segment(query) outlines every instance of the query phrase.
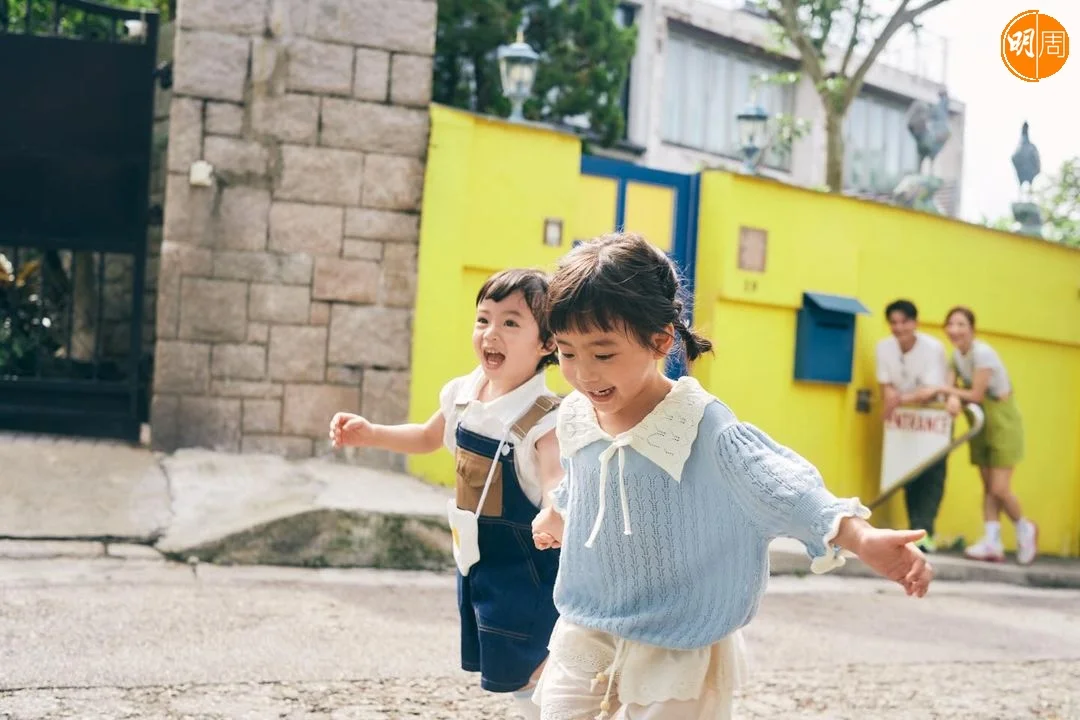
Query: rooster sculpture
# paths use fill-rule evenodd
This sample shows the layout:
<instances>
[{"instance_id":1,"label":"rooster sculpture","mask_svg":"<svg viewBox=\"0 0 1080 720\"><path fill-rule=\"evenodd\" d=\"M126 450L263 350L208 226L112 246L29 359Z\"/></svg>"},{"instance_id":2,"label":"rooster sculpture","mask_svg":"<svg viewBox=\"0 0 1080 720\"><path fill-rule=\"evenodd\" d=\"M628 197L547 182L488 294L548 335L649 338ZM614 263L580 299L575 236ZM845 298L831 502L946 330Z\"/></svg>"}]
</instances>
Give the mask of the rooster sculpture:
<instances>
[{"instance_id":1,"label":"rooster sculpture","mask_svg":"<svg viewBox=\"0 0 1080 720\"><path fill-rule=\"evenodd\" d=\"M933 162L951 135L949 124L949 100L946 90L940 90L937 104L931 104L921 100L915 101L911 106L907 115L907 126L916 143L919 157L918 172L922 172L925 162L929 159L932 171Z\"/></svg>"},{"instance_id":2,"label":"rooster sculpture","mask_svg":"<svg viewBox=\"0 0 1080 720\"><path fill-rule=\"evenodd\" d=\"M1029 140L1029 125L1025 120L1021 129L1021 138L1017 148L1011 158L1020 187L1021 194L1023 197L1025 185L1030 195L1032 181L1040 174L1041 164L1038 148Z\"/></svg>"}]
</instances>

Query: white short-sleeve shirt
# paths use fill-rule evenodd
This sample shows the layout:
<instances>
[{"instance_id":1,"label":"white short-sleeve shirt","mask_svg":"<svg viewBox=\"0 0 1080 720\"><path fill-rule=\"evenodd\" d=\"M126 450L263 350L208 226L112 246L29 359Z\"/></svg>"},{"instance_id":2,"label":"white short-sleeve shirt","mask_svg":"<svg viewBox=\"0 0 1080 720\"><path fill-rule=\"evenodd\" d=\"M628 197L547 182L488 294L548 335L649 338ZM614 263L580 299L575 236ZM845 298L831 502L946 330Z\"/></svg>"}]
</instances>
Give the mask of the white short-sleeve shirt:
<instances>
[{"instance_id":1,"label":"white short-sleeve shirt","mask_svg":"<svg viewBox=\"0 0 1080 720\"><path fill-rule=\"evenodd\" d=\"M543 372L538 373L525 383L509 393L488 402L480 402L477 397L486 380L481 367L477 367L471 374L450 380L440 392L440 408L445 420L444 445L453 453L456 449L456 430L460 422L466 430L498 440L529 409L538 398L543 396L558 397L547 387ZM557 412L553 411L544 416L526 435L520 446L515 447L515 468L519 483L526 497L536 505L540 506L543 494L540 479L538 455L535 445L542 436L556 427Z\"/></svg>"},{"instance_id":2,"label":"white short-sleeve shirt","mask_svg":"<svg viewBox=\"0 0 1080 720\"><path fill-rule=\"evenodd\" d=\"M947 364L946 352L943 343L930 336L917 331L915 343L909 351L903 352L897 339L891 336L880 341L876 347L876 365L877 379L880 384L889 384L902 393L907 393L926 386L940 386L945 384Z\"/></svg>"},{"instance_id":3,"label":"white short-sleeve shirt","mask_svg":"<svg viewBox=\"0 0 1080 720\"><path fill-rule=\"evenodd\" d=\"M980 340L974 340L967 356L954 349L953 357L954 363L960 375L967 383L971 384L976 370L985 369L991 369L991 374L987 390L992 398L1001 398L1007 396L1011 391L1011 384L1008 374L1000 357L992 347Z\"/></svg>"}]
</instances>

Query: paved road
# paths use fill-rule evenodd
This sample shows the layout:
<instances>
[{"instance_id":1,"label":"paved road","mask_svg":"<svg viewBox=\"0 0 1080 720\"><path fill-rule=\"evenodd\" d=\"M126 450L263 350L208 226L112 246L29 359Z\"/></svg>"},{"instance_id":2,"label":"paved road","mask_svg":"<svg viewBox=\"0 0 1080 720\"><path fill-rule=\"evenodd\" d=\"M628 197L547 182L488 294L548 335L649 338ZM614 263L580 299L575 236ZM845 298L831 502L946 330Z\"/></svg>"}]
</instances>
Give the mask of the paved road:
<instances>
[{"instance_id":1,"label":"paved road","mask_svg":"<svg viewBox=\"0 0 1080 720\"><path fill-rule=\"evenodd\" d=\"M473 692L471 679L455 668L456 630L452 577L390 572L199 566L197 570L158 561L99 559L0 560L0 719L97 718L355 720L394 718L494 719L506 717L503 698ZM738 705L741 720L788 718L813 719L1080 720L1080 592L973 584L938 584L924 601L911 600L886 583L861 579L776 577L748 636L755 672Z\"/></svg>"}]
</instances>

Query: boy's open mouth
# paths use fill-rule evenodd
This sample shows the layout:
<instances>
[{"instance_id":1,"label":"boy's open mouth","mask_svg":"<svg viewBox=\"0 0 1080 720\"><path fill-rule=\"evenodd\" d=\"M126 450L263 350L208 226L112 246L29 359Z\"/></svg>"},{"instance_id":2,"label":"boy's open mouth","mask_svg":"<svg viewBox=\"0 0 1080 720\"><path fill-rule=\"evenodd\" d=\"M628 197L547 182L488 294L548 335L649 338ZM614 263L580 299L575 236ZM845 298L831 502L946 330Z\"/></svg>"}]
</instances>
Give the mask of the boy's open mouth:
<instances>
[{"instance_id":1,"label":"boy's open mouth","mask_svg":"<svg viewBox=\"0 0 1080 720\"><path fill-rule=\"evenodd\" d=\"M484 350L482 354L484 366L489 369L495 369L501 366L505 360L505 355L502 353L492 351Z\"/></svg>"},{"instance_id":2,"label":"boy's open mouth","mask_svg":"<svg viewBox=\"0 0 1080 720\"><path fill-rule=\"evenodd\" d=\"M611 387L602 390L594 391L588 391L588 395L592 400L601 401L608 399L613 395L615 388Z\"/></svg>"}]
</instances>

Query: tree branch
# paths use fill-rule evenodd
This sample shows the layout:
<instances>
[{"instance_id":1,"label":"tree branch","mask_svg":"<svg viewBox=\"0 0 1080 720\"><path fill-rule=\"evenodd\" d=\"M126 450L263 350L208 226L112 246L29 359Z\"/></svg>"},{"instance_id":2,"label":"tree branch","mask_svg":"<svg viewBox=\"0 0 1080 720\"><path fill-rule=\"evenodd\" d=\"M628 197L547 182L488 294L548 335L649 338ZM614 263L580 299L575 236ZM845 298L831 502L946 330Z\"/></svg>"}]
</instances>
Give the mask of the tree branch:
<instances>
[{"instance_id":1,"label":"tree branch","mask_svg":"<svg viewBox=\"0 0 1080 720\"><path fill-rule=\"evenodd\" d=\"M911 0L901 0L898 8L881 32L868 53L847 84L842 100L844 110L848 107L861 87L866 75L895 33L903 25L912 21L915 16L910 16L907 7ZM947 0L927 0L922 7L929 10L928 6L940 4Z\"/></svg>"},{"instance_id":2,"label":"tree branch","mask_svg":"<svg viewBox=\"0 0 1080 720\"><path fill-rule=\"evenodd\" d=\"M851 32L851 36L840 67L840 74L846 76L849 65L855 49L858 44L858 32L864 10L866 0L859 0L853 20L853 24Z\"/></svg>"},{"instance_id":3,"label":"tree branch","mask_svg":"<svg viewBox=\"0 0 1080 720\"><path fill-rule=\"evenodd\" d=\"M918 7L909 10L910 18L904 22L912 21L925 12L939 5L943 4L947 0L928 0Z\"/></svg>"},{"instance_id":4,"label":"tree branch","mask_svg":"<svg viewBox=\"0 0 1080 720\"><path fill-rule=\"evenodd\" d=\"M909 10L907 7L911 0L901 0L900 4L895 13L891 18L852 77L846 88L844 98L844 108L848 107L861 87L867 73L898 29L904 25L913 23L921 14L942 4L948 0L926 0L920 5Z\"/></svg>"},{"instance_id":5,"label":"tree branch","mask_svg":"<svg viewBox=\"0 0 1080 720\"><path fill-rule=\"evenodd\" d=\"M797 0L781 0L781 12L770 10L768 15L782 26L788 38L795 46L801 56L803 67L817 86L824 81L825 77L823 65L816 49L799 24L797 10Z\"/></svg>"}]
</instances>

